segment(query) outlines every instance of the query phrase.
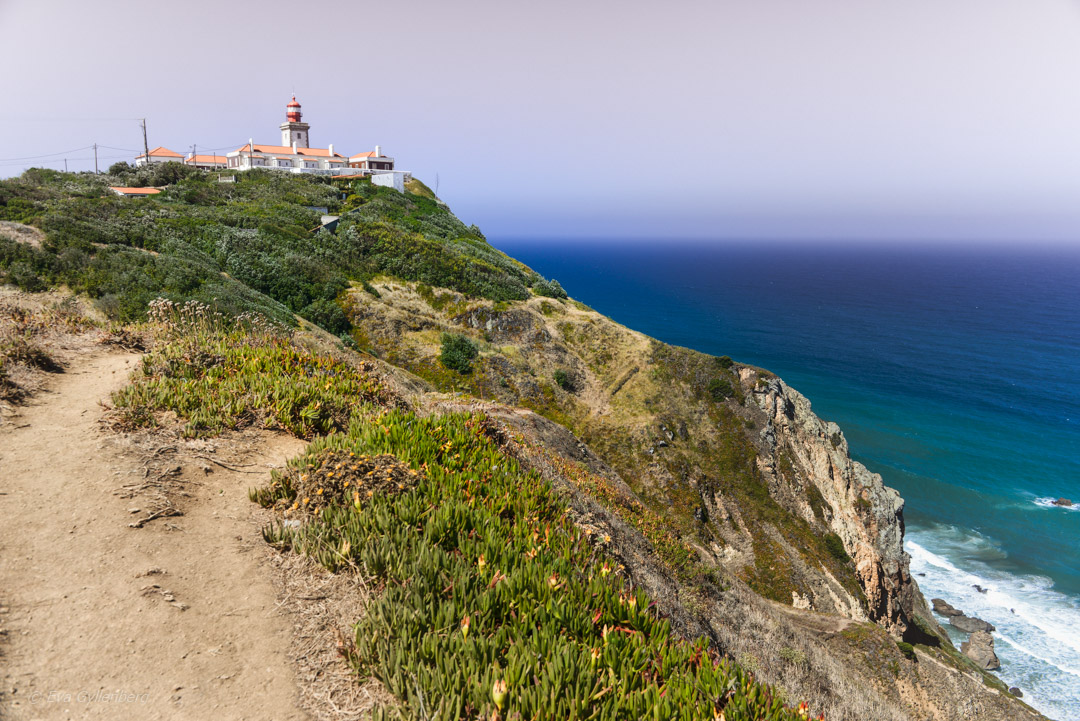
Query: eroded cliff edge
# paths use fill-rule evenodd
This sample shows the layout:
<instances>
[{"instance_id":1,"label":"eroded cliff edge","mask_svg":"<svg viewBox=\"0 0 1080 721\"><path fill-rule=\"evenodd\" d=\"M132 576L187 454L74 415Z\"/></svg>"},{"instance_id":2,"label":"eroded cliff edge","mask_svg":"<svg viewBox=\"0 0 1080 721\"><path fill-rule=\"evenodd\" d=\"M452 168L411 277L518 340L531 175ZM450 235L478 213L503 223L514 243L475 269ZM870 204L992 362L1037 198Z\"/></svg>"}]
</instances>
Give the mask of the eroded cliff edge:
<instances>
[{"instance_id":1,"label":"eroded cliff edge","mask_svg":"<svg viewBox=\"0 0 1080 721\"><path fill-rule=\"evenodd\" d=\"M920 638L915 617L921 617L924 623L933 623L917 585L909 571L910 558L904 550L904 501L896 490L885 485L882 478L851 458L845 437L837 424L824 421L814 414L809 399L776 377L762 384L754 382L756 374L751 368L741 368L739 375L743 384L752 387L748 400L764 412L767 418L766 425L760 434L761 460L767 472L780 483L789 484L779 494L790 502L809 494L798 492L797 484L812 484L825 502L821 516L825 525L842 540L844 548L853 560L865 601L862 609L850 609L848 615L857 619L861 611L898 637ZM815 513L809 503L794 502L793 511L809 518ZM781 468L785 453L795 471L793 479L786 478ZM815 598L802 601L813 609L820 604Z\"/></svg>"}]
</instances>

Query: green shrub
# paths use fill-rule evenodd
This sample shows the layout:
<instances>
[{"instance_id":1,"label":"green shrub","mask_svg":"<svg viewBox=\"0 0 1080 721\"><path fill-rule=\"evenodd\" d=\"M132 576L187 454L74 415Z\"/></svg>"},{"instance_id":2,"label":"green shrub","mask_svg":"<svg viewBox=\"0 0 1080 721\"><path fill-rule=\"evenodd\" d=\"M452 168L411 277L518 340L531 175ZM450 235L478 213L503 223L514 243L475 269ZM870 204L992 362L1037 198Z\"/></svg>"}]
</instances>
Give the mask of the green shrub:
<instances>
[{"instance_id":1,"label":"green shrub","mask_svg":"<svg viewBox=\"0 0 1080 721\"><path fill-rule=\"evenodd\" d=\"M573 391L573 384L568 373L562 369L558 369L553 373L553 378L558 386L564 390L569 391Z\"/></svg>"},{"instance_id":2,"label":"green shrub","mask_svg":"<svg viewBox=\"0 0 1080 721\"><path fill-rule=\"evenodd\" d=\"M317 299L301 311L300 315L331 333L335 335L346 334L352 327L350 322L341 307L335 301L323 299Z\"/></svg>"},{"instance_id":3,"label":"green shrub","mask_svg":"<svg viewBox=\"0 0 1080 721\"><path fill-rule=\"evenodd\" d=\"M806 662L806 654L801 650L785 646L779 650L779 657L792 665L799 666Z\"/></svg>"},{"instance_id":4,"label":"green shrub","mask_svg":"<svg viewBox=\"0 0 1080 721\"><path fill-rule=\"evenodd\" d=\"M471 372L471 361L478 356L478 350L475 344L467 337L459 334L442 333L441 338L441 351L439 359L443 367L465 374Z\"/></svg>"},{"instance_id":5,"label":"green shrub","mask_svg":"<svg viewBox=\"0 0 1080 721\"><path fill-rule=\"evenodd\" d=\"M898 641L897 646L901 653L910 660L916 660L916 656L914 647L912 644L902 641Z\"/></svg>"},{"instance_id":6,"label":"green shrub","mask_svg":"<svg viewBox=\"0 0 1080 721\"><path fill-rule=\"evenodd\" d=\"M376 298L381 298L381 293L366 279L362 280L361 285L364 291Z\"/></svg>"},{"instance_id":7,"label":"green shrub","mask_svg":"<svg viewBox=\"0 0 1080 721\"><path fill-rule=\"evenodd\" d=\"M707 389L710 396L713 400L718 402L731 397L734 395L734 388L729 380L722 378L714 378L708 384Z\"/></svg>"},{"instance_id":8,"label":"green shrub","mask_svg":"<svg viewBox=\"0 0 1080 721\"><path fill-rule=\"evenodd\" d=\"M534 293L539 296L549 297L559 299L566 299L568 295L557 280L545 281L547 280L539 280L534 283L532 287Z\"/></svg>"},{"instance_id":9,"label":"green shrub","mask_svg":"<svg viewBox=\"0 0 1080 721\"><path fill-rule=\"evenodd\" d=\"M824 542L827 550L833 557L842 562L849 562L850 558L845 549L842 539L836 533L827 533L824 537Z\"/></svg>"},{"instance_id":10,"label":"green shrub","mask_svg":"<svg viewBox=\"0 0 1080 721\"><path fill-rule=\"evenodd\" d=\"M725 355L723 356L715 357L715 362L717 366L723 369L728 369L732 367L734 362L729 356Z\"/></svg>"}]
</instances>

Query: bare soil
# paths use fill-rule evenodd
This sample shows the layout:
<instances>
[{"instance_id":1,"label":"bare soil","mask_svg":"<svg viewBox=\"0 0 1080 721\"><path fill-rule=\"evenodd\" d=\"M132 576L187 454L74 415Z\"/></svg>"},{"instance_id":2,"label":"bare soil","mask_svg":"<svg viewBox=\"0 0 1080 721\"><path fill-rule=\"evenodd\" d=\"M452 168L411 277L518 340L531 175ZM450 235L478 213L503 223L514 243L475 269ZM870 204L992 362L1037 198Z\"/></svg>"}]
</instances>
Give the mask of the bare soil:
<instances>
[{"instance_id":1,"label":"bare soil","mask_svg":"<svg viewBox=\"0 0 1080 721\"><path fill-rule=\"evenodd\" d=\"M11 221L0 221L0 236L9 238L18 242L23 243L35 248L40 248L45 234L40 230L31 226Z\"/></svg>"},{"instance_id":2,"label":"bare soil","mask_svg":"<svg viewBox=\"0 0 1080 721\"><path fill-rule=\"evenodd\" d=\"M303 719L295 673L292 625L278 610L278 570L258 531L266 516L247 497L248 488L267 482L269 469L300 451L304 443L289 436L259 432L229 441L153 443L144 438L120 436L101 427L102 402L125 382L139 355L97 348L80 356L7 420L0 433L0 715L12 719Z\"/></svg>"}]
</instances>

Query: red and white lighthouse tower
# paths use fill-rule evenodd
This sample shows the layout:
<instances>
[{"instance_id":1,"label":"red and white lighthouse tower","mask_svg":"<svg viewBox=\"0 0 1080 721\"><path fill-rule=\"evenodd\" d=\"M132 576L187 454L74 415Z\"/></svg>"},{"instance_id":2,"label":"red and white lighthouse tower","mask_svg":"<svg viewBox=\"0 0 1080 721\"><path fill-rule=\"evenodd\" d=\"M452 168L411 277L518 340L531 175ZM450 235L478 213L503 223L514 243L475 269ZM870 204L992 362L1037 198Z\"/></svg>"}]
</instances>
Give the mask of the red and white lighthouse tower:
<instances>
[{"instance_id":1,"label":"red and white lighthouse tower","mask_svg":"<svg viewBox=\"0 0 1080 721\"><path fill-rule=\"evenodd\" d=\"M291 102L286 106L286 121L280 127L282 134L282 146L295 146L299 148L309 148L309 124L302 122L301 106L293 95Z\"/></svg>"}]
</instances>

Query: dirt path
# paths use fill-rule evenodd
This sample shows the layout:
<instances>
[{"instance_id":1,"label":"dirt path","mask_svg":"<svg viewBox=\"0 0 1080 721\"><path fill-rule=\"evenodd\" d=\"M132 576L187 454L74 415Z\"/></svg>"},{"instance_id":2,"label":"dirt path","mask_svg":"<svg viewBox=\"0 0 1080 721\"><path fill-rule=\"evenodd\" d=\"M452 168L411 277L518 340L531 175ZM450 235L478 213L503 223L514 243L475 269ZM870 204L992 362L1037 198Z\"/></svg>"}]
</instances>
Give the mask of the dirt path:
<instances>
[{"instance_id":1,"label":"dirt path","mask_svg":"<svg viewBox=\"0 0 1080 721\"><path fill-rule=\"evenodd\" d=\"M81 359L34 398L0 434L0 626L7 634L0 637L0 717L16 719L301 719L293 671L288 660L291 628L276 610L276 599L247 488L266 481L267 465L279 465L303 446L296 439L262 434L244 459L247 472L230 471L214 464L210 473L180 450L175 461L185 488L182 517L159 519L137 529L130 527L138 501L115 496L117 488L144 475L139 460L99 426L100 402L121 385L140 356L99 351Z\"/></svg>"}]
</instances>

